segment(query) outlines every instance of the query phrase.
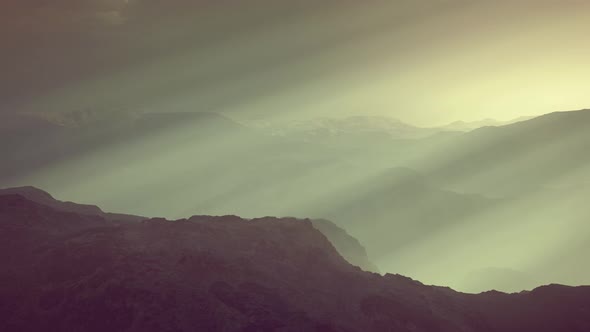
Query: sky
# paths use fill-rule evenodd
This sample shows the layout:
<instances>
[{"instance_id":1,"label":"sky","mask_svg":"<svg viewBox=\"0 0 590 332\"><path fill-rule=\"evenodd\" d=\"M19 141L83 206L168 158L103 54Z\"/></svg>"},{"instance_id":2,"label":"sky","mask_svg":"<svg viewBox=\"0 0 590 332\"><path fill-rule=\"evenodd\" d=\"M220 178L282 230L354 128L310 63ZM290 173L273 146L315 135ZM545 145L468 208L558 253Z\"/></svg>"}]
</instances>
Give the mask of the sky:
<instances>
[{"instance_id":1,"label":"sky","mask_svg":"<svg viewBox=\"0 0 590 332\"><path fill-rule=\"evenodd\" d=\"M322 116L387 115L421 126L438 125L458 120L473 121L486 118L504 120L556 111L582 109L590 106L587 79L590 75L590 44L586 42L590 27L590 2L581 0L513 0L509 1L457 0L316 1L256 0L249 1L175 0L4 0L0 6L0 112L65 112L78 110L155 111L197 111L218 112L240 119L298 119Z\"/></svg>"}]
</instances>

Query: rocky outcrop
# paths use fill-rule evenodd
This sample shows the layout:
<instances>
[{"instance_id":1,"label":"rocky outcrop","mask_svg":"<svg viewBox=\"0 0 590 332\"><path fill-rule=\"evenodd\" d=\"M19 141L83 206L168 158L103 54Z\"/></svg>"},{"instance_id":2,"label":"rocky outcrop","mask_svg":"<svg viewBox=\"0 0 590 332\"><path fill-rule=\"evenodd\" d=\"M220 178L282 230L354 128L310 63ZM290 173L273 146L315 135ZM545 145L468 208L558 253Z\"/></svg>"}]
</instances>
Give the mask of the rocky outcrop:
<instances>
[{"instance_id":1,"label":"rocky outcrop","mask_svg":"<svg viewBox=\"0 0 590 332\"><path fill-rule=\"evenodd\" d=\"M348 234L345 230L339 227L331 221L323 219L313 219L311 221L314 227L324 234L342 256L350 263L366 271L373 272L379 272L378 268L369 258L366 252L366 250L357 239Z\"/></svg>"},{"instance_id":2,"label":"rocky outcrop","mask_svg":"<svg viewBox=\"0 0 590 332\"><path fill-rule=\"evenodd\" d=\"M382 276L364 271L346 262L322 233L306 220L269 218L246 220L236 217L194 217L183 220L150 219L137 223L114 223L100 217L59 211L17 195L2 195L0 199L0 291L0 330L5 331L410 331L503 331L559 331L576 332L589 331L590 288L552 285L519 294L487 293L476 295L458 293L446 288L426 286L403 276L393 275Z\"/></svg>"},{"instance_id":3,"label":"rocky outcrop","mask_svg":"<svg viewBox=\"0 0 590 332\"><path fill-rule=\"evenodd\" d=\"M24 187L19 187L0 189L0 195L6 195L13 194L22 196L32 201L55 209L59 211L71 212L87 216L98 216L108 220L122 222L136 222L146 219L145 217L116 213L110 213L102 211L102 209L94 205L82 204L66 201L61 201L56 199L50 194L38 188L30 186L22 186Z\"/></svg>"}]
</instances>

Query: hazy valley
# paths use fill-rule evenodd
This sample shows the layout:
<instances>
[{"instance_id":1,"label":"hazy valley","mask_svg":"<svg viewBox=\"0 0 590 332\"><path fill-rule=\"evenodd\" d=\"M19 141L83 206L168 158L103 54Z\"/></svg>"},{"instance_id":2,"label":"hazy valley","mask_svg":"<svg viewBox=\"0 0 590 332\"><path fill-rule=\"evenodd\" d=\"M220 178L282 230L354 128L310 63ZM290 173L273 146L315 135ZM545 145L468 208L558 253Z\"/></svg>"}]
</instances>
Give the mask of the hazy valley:
<instances>
[{"instance_id":1,"label":"hazy valley","mask_svg":"<svg viewBox=\"0 0 590 332\"><path fill-rule=\"evenodd\" d=\"M459 290L478 292L493 289L517 291L555 282L573 285L590 283L590 266L585 263L588 213L586 207L587 187L590 110L551 114L499 127L486 127L464 132L419 128L383 118L319 120L317 124L276 133L265 127L243 125L219 114L203 113L75 113L49 118L34 115L16 115L3 123L10 129L2 131L2 154L8 162L2 163L2 187L33 185L54 193L57 197L96 204L107 209L131 214L180 218L189 215L237 215L248 218L268 216L328 219L345 229L365 246L369 256L382 272L400 273L430 284L447 285ZM496 271L483 279L481 271ZM16 141L21 148L12 149Z\"/></svg>"}]
</instances>

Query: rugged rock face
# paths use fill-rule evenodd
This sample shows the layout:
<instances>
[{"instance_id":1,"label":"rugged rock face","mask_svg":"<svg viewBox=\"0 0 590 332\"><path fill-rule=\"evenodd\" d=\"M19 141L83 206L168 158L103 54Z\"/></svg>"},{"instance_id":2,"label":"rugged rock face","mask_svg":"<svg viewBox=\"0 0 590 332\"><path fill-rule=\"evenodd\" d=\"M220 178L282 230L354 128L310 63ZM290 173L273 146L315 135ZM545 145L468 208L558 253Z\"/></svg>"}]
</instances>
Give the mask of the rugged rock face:
<instances>
[{"instance_id":1,"label":"rugged rock face","mask_svg":"<svg viewBox=\"0 0 590 332\"><path fill-rule=\"evenodd\" d=\"M590 329L590 287L547 286L521 294L486 293L478 295L461 294L446 288L428 286L398 275L381 276L361 270L345 261L323 234L308 221L271 218L245 220L238 217L193 217L187 220L150 219L136 223L115 223L102 217L59 211L17 195L2 195L0 202L0 330L5 331L426 331L552 331L582 332Z\"/></svg>"},{"instance_id":2,"label":"rugged rock face","mask_svg":"<svg viewBox=\"0 0 590 332\"><path fill-rule=\"evenodd\" d=\"M112 221L123 222L140 221L147 218L139 216L124 214L103 212L99 207L94 205L82 204L71 202L66 202L55 199L52 195L38 188L30 186L25 186L23 187L19 187L0 189L0 195L19 195L32 201L55 209L59 211L71 212L87 216L97 216Z\"/></svg>"},{"instance_id":3,"label":"rugged rock face","mask_svg":"<svg viewBox=\"0 0 590 332\"><path fill-rule=\"evenodd\" d=\"M323 219L315 219L311 221L314 227L324 234L342 256L350 263L366 271L373 272L379 272L378 267L371 261L367 255L366 250L357 239L348 234L345 230L339 227L331 221Z\"/></svg>"},{"instance_id":4,"label":"rugged rock face","mask_svg":"<svg viewBox=\"0 0 590 332\"><path fill-rule=\"evenodd\" d=\"M38 188L30 186L12 188L0 189L0 195L8 195L12 194L19 195L29 200L60 211L71 212L86 216L96 216L115 223L138 222L149 218L125 214L113 213L105 212L97 206L70 202L64 202L56 199L50 194ZM350 263L360 267L366 271L377 272L378 268L369 260L365 248L361 245L357 239L351 236L343 229L328 220L320 219L312 220L312 225L325 235L336 248L339 253ZM206 219L211 220L221 218L208 216L196 216L192 218Z\"/></svg>"}]
</instances>

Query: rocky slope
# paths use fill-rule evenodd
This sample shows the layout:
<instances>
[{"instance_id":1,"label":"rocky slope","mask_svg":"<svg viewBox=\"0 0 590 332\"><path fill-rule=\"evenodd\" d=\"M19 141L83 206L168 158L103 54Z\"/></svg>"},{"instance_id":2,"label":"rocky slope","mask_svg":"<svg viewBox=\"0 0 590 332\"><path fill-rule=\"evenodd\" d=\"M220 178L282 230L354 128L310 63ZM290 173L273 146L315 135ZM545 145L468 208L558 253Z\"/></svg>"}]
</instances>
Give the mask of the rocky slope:
<instances>
[{"instance_id":1,"label":"rocky slope","mask_svg":"<svg viewBox=\"0 0 590 332\"><path fill-rule=\"evenodd\" d=\"M66 202L55 199L52 195L38 188L30 186L19 187L0 189L0 195L19 195L29 200L54 209L60 211L67 212L71 212L85 216L95 216L116 224L121 223L138 222L147 219L146 217L125 214L104 212L99 206L70 202ZM350 263L361 268L366 271L377 272L378 268L370 260L367 255L365 248L360 244L358 240L350 235L343 229L339 227L329 220L321 219L311 220L314 227L322 232L336 248L339 253ZM214 219L217 217L205 216L195 216L194 218Z\"/></svg>"},{"instance_id":2,"label":"rocky slope","mask_svg":"<svg viewBox=\"0 0 590 332\"><path fill-rule=\"evenodd\" d=\"M0 330L7 331L426 331L556 331L581 332L590 330L590 287L546 286L533 291L510 295L496 292L473 295L461 294L446 288L428 286L398 275L382 276L366 272L346 262L325 237L309 221L269 218L246 220L236 217L194 217L183 220L150 219L137 223L116 224L104 218L62 211L31 201L19 195L0 195L0 318Z\"/></svg>"},{"instance_id":3,"label":"rocky slope","mask_svg":"<svg viewBox=\"0 0 590 332\"><path fill-rule=\"evenodd\" d=\"M378 268L368 257L366 250L360 242L349 234L343 229L339 227L331 221L323 219L313 219L311 221L313 226L327 237L329 241L333 244L336 250L350 263L366 271L373 272L379 272Z\"/></svg>"},{"instance_id":4,"label":"rocky slope","mask_svg":"<svg viewBox=\"0 0 590 332\"><path fill-rule=\"evenodd\" d=\"M26 186L22 187L19 187L0 189L0 195L8 195L12 194L22 196L32 201L55 209L60 211L77 213L78 214L88 216L96 216L101 217L107 220L121 222L137 222L147 218L144 217L117 213L111 213L105 212L99 207L94 205L74 203L75 202L66 202L55 199L52 195L38 188L30 186Z\"/></svg>"}]
</instances>

